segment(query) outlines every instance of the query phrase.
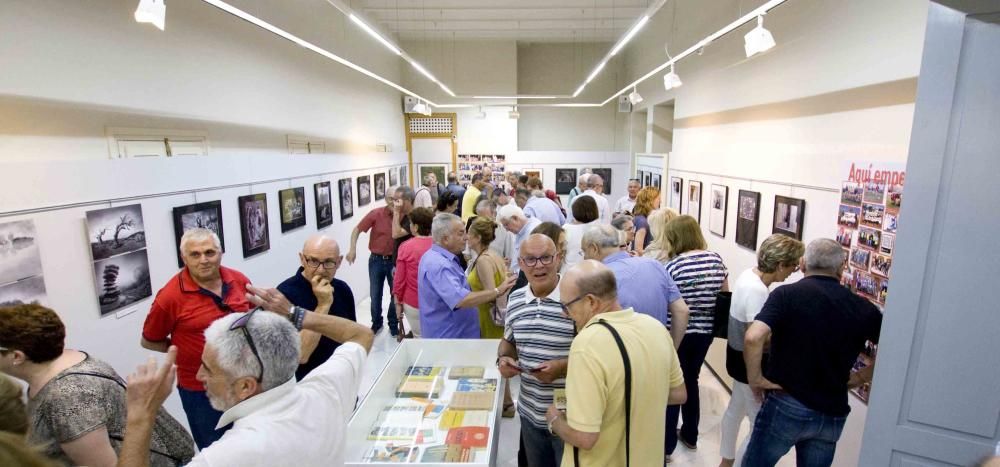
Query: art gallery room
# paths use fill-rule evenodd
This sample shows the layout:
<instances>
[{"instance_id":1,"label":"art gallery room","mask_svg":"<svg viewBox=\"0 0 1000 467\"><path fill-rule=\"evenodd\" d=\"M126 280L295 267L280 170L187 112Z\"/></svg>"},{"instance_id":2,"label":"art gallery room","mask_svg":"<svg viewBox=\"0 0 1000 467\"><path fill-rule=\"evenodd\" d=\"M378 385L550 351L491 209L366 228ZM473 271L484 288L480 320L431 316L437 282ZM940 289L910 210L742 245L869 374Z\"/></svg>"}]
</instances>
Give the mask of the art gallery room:
<instances>
[{"instance_id":1,"label":"art gallery room","mask_svg":"<svg viewBox=\"0 0 1000 467\"><path fill-rule=\"evenodd\" d=\"M347 465L399 463L512 466L561 465L748 465L939 466L1000 465L1000 443L1000 315L989 291L996 286L1000 218L989 214L1000 197L1000 0L207 0L3 1L0 20L0 364L28 427L0 442L0 459L50 458L57 465L140 465L147 452L154 465ZM639 268L650 263L679 294L690 313L686 333L634 305L642 292L674 307ZM595 317L631 307L666 324L607 332ZM718 259L719 283L702 299L708 279L675 266L692 250ZM747 318L729 313L741 303L744 272L760 285L759 304ZM270 317L288 315L292 339L252 336ZM554 234L531 235L544 203L561 217ZM773 234L799 250L781 261L769 257ZM598 217L584 224L574 201L594 198ZM694 248L682 250L679 221L692 219ZM582 286L614 273L609 293ZM468 317L481 333L446 333ZM817 273L823 251L840 265ZM271 289L279 286L295 308L278 303ZM53 338L52 321L62 322L66 338ZM248 283L263 290L249 300L242 292ZM533 331L514 318L534 313ZM597 244L603 228L619 242ZM470 233L456 244L458 220ZM417 216L429 226L418 236Z\"/></svg>"}]
</instances>

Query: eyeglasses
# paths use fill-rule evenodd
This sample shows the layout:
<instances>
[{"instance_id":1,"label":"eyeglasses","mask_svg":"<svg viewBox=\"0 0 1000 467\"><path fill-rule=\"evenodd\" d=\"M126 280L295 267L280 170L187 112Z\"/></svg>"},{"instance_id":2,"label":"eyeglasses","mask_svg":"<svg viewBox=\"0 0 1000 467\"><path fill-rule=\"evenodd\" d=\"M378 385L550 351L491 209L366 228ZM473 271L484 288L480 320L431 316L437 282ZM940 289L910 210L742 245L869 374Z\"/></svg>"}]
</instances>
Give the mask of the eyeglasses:
<instances>
[{"instance_id":1,"label":"eyeglasses","mask_svg":"<svg viewBox=\"0 0 1000 467\"><path fill-rule=\"evenodd\" d=\"M315 268L322 266L325 269L329 270L337 268L342 260L343 257L341 256L336 259L328 259L321 262L319 259L306 256L305 259L306 264L310 267Z\"/></svg>"},{"instance_id":2,"label":"eyeglasses","mask_svg":"<svg viewBox=\"0 0 1000 467\"><path fill-rule=\"evenodd\" d=\"M559 302L562 309L563 313L568 314L569 312L569 307L575 303L581 300L587 296L587 294L583 294L568 302Z\"/></svg>"},{"instance_id":3,"label":"eyeglasses","mask_svg":"<svg viewBox=\"0 0 1000 467\"><path fill-rule=\"evenodd\" d=\"M535 267L539 262L543 265L548 265L552 263L555 257L556 256L550 255L546 255L539 257L520 257L520 260L524 262L525 265L529 267Z\"/></svg>"},{"instance_id":4,"label":"eyeglasses","mask_svg":"<svg viewBox=\"0 0 1000 467\"><path fill-rule=\"evenodd\" d=\"M232 324L229 329L231 331L238 329L242 330L243 334L246 339L251 350L260 365L260 371L256 381L262 382L263 376L264 366L247 326L254 313L261 309L259 308L255 308L235 320Z\"/></svg>"}]
</instances>

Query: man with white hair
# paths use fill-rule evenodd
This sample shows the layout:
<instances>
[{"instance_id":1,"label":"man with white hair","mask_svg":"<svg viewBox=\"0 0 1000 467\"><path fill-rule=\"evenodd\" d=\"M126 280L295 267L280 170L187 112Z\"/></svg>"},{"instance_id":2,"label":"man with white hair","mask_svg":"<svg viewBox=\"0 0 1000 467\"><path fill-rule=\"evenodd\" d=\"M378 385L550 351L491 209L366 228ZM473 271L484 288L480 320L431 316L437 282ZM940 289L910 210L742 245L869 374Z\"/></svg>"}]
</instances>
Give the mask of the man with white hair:
<instances>
[{"instance_id":1,"label":"man with white hair","mask_svg":"<svg viewBox=\"0 0 1000 467\"><path fill-rule=\"evenodd\" d=\"M579 196L590 196L594 198L598 206L600 222L604 224L610 224L611 220L611 211L608 200L603 196L604 182L603 178L598 174L590 174L587 178L586 190ZM572 219L571 207L573 206L571 201L569 210L570 218Z\"/></svg>"},{"instance_id":2,"label":"man with white hair","mask_svg":"<svg viewBox=\"0 0 1000 467\"><path fill-rule=\"evenodd\" d=\"M245 296L250 280L238 271L221 266L223 254L219 237L210 229L196 228L183 233L179 247L184 267L159 290L143 325L141 345L145 348L165 353L172 344L178 348L177 360L178 390L192 435L199 449L204 449L220 438L227 428L223 425L216 427L222 413L210 405L203 383L196 378L205 341L204 332L212 322L231 313L248 311L252 306Z\"/></svg>"},{"instance_id":3,"label":"man with white hair","mask_svg":"<svg viewBox=\"0 0 1000 467\"><path fill-rule=\"evenodd\" d=\"M510 276L494 289L473 292L467 281L464 269L460 264L458 257L466 245L467 237L465 226L460 217L445 212L434 217L431 232L434 244L421 259L418 269L418 293L421 333L421 338L457 338L476 339L480 337L478 305L494 301L501 295L506 293L514 284L516 276Z\"/></svg>"},{"instance_id":4,"label":"man with white hair","mask_svg":"<svg viewBox=\"0 0 1000 467\"><path fill-rule=\"evenodd\" d=\"M527 218L521 208L515 205L507 205L500 208L497 215L497 222L507 230L514 235L514 244L512 258L518 258L520 246L536 227L542 223L538 218ZM516 275L520 270L519 266L515 261L512 265L512 270Z\"/></svg>"},{"instance_id":5,"label":"man with white hair","mask_svg":"<svg viewBox=\"0 0 1000 467\"><path fill-rule=\"evenodd\" d=\"M779 287L772 292L746 333L744 340L744 356L749 384L756 398L764 402L757 416L743 461L744 466L772 466L794 445L798 459L807 459L810 466L832 465L837 443L849 412L847 390L871 381L874 365L853 373L852 366L867 341L878 342L882 318L881 312L872 304L840 284L840 275L847 257L839 243L831 239L818 239L808 243L802 263L805 277L797 282ZM770 342L767 374L762 373L761 360L764 344Z\"/></svg>"},{"instance_id":6,"label":"man with white hair","mask_svg":"<svg viewBox=\"0 0 1000 467\"><path fill-rule=\"evenodd\" d=\"M438 184L436 176L433 172L429 172L422 178L422 186L415 191L415 196L413 204L414 207L423 207L434 208L437 196Z\"/></svg>"},{"instance_id":7,"label":"man with white hair","mask_svg":"<svg viewBox=\"0 0 1000 467\"><path fill-rule=\"evenodd\" d=\"M257 309L247 313L232 313L213 322L205 332L206 345L200 359L198 378L205 386L212 406L224 413L218 425L233 423L233 427L211 447L201 450L187 466L204 466L343 465L347 422L353 412L366 357L373 340L373 333L364 326L335 316L307 311L293 305L277 290L249 287L246 299L268 311ZM149 461L149 436L157 411L171 391L174 374L172 370L177 348L170 346L164 366L158 368L153 360L128 377L126 434L119 457L118 466L147 466ZM294 379L300 356L299 333L304 329L342 343L331 357L298 382Z\"/></svg>"},{"instance_id":8,"label":"man with white hair","mask_svg":"<svg viewBox=\"0 0 1000 467\"><path fill-rule=\"evenodd\" d=\"M354 295L347 283L334 277L343 260L338 243L333 239L321 234L314 234L307 239L299 255L300 265L295 274L278 285L277 289L294 305L319 313L335 315L356 322L356 312ZM300 380L331 357L339 344L312 331L302 330L301 335L300 365L296 373L296 378Z\"/></svg>"},{"instance_id":9,"label":"man with white hair","mask_svg":"<svg viewBox=\"0 0 1000 467\"><path fill-rule=\"evenodd\" d=\"M573 187L570 191L568 195L567 206L570 206L575 198L577 196L583 193L587 188L588 179L590 174L589 169L583 169L581 174L577 177L577 185Z\"/></svg>"},{"instance_id":10,"label":"man with white hair","mask_svg":"<svg viewBox=\"0 0 1000 467\"><path fill-rule=\"evenodd\" d=\"M615 205L614 214L619 214L623 213L628 214L632 214L632 210L633 210L637 201L637 197L638 193L642 187L639 179L630 179L627 186L627 195L618 200Z\"/></svg>"}]
</instances>

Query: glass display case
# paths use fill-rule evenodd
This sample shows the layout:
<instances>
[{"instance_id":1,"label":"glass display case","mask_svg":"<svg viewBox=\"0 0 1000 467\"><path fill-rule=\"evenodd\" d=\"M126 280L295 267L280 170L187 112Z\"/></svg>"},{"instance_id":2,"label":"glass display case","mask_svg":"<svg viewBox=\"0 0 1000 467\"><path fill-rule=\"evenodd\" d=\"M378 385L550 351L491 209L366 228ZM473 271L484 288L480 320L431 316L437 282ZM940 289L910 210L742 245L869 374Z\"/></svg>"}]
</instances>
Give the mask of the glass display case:
<instances>
[{"instance_id":1,"label":"glass display case","mask_svg":"<svg viewBox=\"0 0 1000 467\"><path fill-rule=\"evenodd\" d=\"M407 463L428 466L493 466L496 462L504 383L495 365L499 340L407 339L398 347L349 421L346 441L345 464L351 466Z\"/></svg>"}]
</instances>

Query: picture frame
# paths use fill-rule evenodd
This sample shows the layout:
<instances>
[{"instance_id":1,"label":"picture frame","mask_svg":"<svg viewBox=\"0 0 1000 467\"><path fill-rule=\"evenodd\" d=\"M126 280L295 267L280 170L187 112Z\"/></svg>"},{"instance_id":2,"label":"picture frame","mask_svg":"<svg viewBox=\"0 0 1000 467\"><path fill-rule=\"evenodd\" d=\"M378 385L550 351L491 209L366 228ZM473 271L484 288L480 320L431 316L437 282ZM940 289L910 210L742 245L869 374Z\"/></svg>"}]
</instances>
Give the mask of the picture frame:
<instances>
[{"instance_id":1,"label":"picture frame","mask_svg":"<svg viewBox=\"0 0 1000 467\"><path fill-rule=\"evenodd\" d=\"M533 178L537 178L544 183L543 175L543 171L541 170L525 170L524 174L530 179Z\"/></svg>"},{"instance_id":2,"label":"picture frame","mask_svg":"<svg viewBox=\"0 0 1000 467\"><path fill-rule=\"evenodd\" d=\"M384 172L378 172L373 175L374 195L376 201L385 199L386 193L386 177Z\"/></svg>"},{"instance_id":3,"label":"picture frame","mask_svg":"<svg viewBox=\"0 0 1000 467\"><path fill-rule=\"evenodd\" d=\"M175 207L172 211L176 245L178 267L184 267L184 263L179 250L180 241L185 231L195 228L206 228L215 232L219 238L221 248L225 253L225 246L224 227L222 213L221 200L210 201Z\"/></svg>"},{"instance_id":4,"label":"picture frame","mask_svg":"<svg viewBox=\"0 0 1000 467\"><path fill-rule=\"evenodd\" d=\"M798 240L802 240L803 224L804 219L805 203L804 199L793 198L779 195L775 195L773 224L772 233L779 233L787 235Z\"/></svg>"},{"instance_id":5,"label":"picture frame","mask_svg":"<svg viewBox=\"0 0 1000 467\"><path fill-rule=\"evenodd\" d=\"M359 207L367 205L371 203L372 190L371 189L371 181L370 176L366 175L357 177L358 205Z\"/></svg>"},{"instance_id":6,"label":"picture frame","mask_svg":"<svg viewBox=\"0 0 1000 467\"><path fill-rule=\"evenodd\" d=\"M859 183L846 181L842 183L841 198L841 204L845 204L855 206L861 206L864 191L863 186Z\"/></svg>"},{"instance_id":7,"label":"picture frame","mask_svg":"<svg viewBox=\"0 0 1000 467\"><path fill-rule=\"evenodd\" d=\"M658 190L662 190L661 183L661 175L659 174L652 174L651 177L649 185L654 187ZM647 175L649 175L648 172Z\"/></svg>"},{"instance_id":8,"label":"picture frame","mask_svg":"<svg viewBox=\"0 0 1000 467\"><path fill-rule=\"evenodd\" d=\"M98 261L117 255L129 253L147 248L141 203L87 211L85 214L92 261Z\"/></svg>"},{"instance_id":9,"label":"picture frame","mask_svg":"<svg viewBox=\"0 0 1000 467\"><path fill-rule=\"evenodd\" d=\"M600 175L604 181L604 187L603 194L608 194L609 196L612 192L612 168L593 168L591 173L595 174Z\"/></svg>"},{"instance_id":10,"label":"picture frame","mask_svg":"<svg viewBox=\"0 0 1000 467\"><path fill-rule=\"evenodd\" d=\"M239 196L237 201L239 210L241 236L243 251L243 257L247 258L268 251L270 247L269 228L269 223L266 193Z\"/></svg>"},{"instance_id":11,"label":"picture frame","mask_svg":"<svg viewBox=\"0 0 1000 467\"><path fill-rule=\"evenodd\" d=\"M576 168L555 168L556 186L556 195L568 195L577 184L578 172Z\"/></svg>"},{"instance_id":12,"label":"picture frame","mask_svg":"<svg viewBox=\"0 0 1000 467\"><path fill-rule=\"evenodd\" d=\"M686 214L694 217L699 224L701 223L701 209L702 187L702 181L689 180L687 195L687 210Z\"/></svg>"},{"instance_id":13,"label":"picture frame","mask_svg":"<svg viewBox=\"0 0 1000 467\"><path fill-rule=\"evenodd\" d=\"M331 185L329 181L326 181L314 184L314 200L317 225L317 229L322 229L329 226L333 223L332 201L331 190Z\"/></svg>"},{"instance_id":14,"label":"picture frame","mask_svg":"<svg viewBox=\"0 0 1000 467\"><path fill-rule=\"evenodd\" d=\"M838 211L838 225L856 230L860 224L861 212L861 207L857 206L844 205L840 205Z\"/></svg>"},{"instance_id":15,"label":"picture frame","mask_svg":"<svg viewBox=\"0 0 1000 467\"><path fill-rule=\"evenodd\" d=\"M862 203L862 215L859 223L863 226L869 227L877 229L881 229L883 225L883 219L886 213L884 205L877 204Z\"/></svg>"},{"instance_id":16,"label":"picture frame","mask_svg":"<svg viewBox=\"0 0 1000 467\"><path fill-rule=\"evenodd\" d=\"M400 185L412 186L412 184L408 177L407 166L399 166Z\"/></svg>"},{"instance_id":17,"label":"picture frame","mask_svg":"<svg viewBox=\"0 0 1000 467\"><path fill-rule=\"evenodd\" d=\"M740 189L738 194L736 238L735 239L737 244L756 252L759 225L759 219L761 194L758 192Z\"/></svg>"},{"instance_id":18,"label":"picture frame","mask_svg":"<svg viewBox=\"0 0 1000 467\"><path fill-rule=\"evenodd\" d=\"M389 177L389 187L395 187L399 186L399 177L400 167L393 167L388 169Z\"/></svg>"},{"instance_id":19,"label":"picture frame","mask_svg":"<svg viewBox=\"0 0 1000 467\"><path fill-rule=\"evenodd\" d=\"M670 208L676 210L678 214L682 213L683 187L684 185L682 177L670 177L670 186L671 190L668 204Z\"/></svg>"},{"instance_id":20,"label":"picture frame","mask_svg":"<svg viewBox=\"0 0 1000 467\"><path fill-rule=\"evenodd\" d=\"M716 184L712 184L711 189L709 227L709 231L714 234L719 236L725 239L725 234L728 210L728 195L729 191L728 186Z\"/></svg>"},{"instance_id":21,"label":"picture frame","mask_svg":"<svg viewBox=\"0 0 1000 467\"><path fill-rule=\"evenodd\" d=\"M306 220L304 198L304 187L297 187L278 191L279 206L281 217L281 229L282 233L302 227L306 225Z\"/></svg>"},{"instance_id":22,"label":"picture frame","mask_svg":"<svg viewBox=\"0 0 1000 467\"><path fill-rule=\"evenodd\" d=\"M424 177L429 173L434 173L439 183L443 184L447 182L446 175L448 169L446 165L434 164L422 164L417 166L419 177L415 184L418 187L423 184Z\"/></svg>"},{"instance_id":23,"label":"picture frame","mask_svg":"<svg viewBox=\"0 0 1000 467\"><path fill-rule=\"evenodd\" d=\"M91 254L98 304L102 316L131 305L152 296L146 235L141 203L86 211L86 222L91 248Z\"/></svg>"},{"instance_id":24,"label":"picture frame","mask_svg":"<svg viewBox=\"0 0 1000 467\"><path fill-rule=\"evenodd\" d=\"M353 179L349 177L338 180L338 186L340 209L340 215L342 221L353 216Z\"/></svg>"}]
</instances>

